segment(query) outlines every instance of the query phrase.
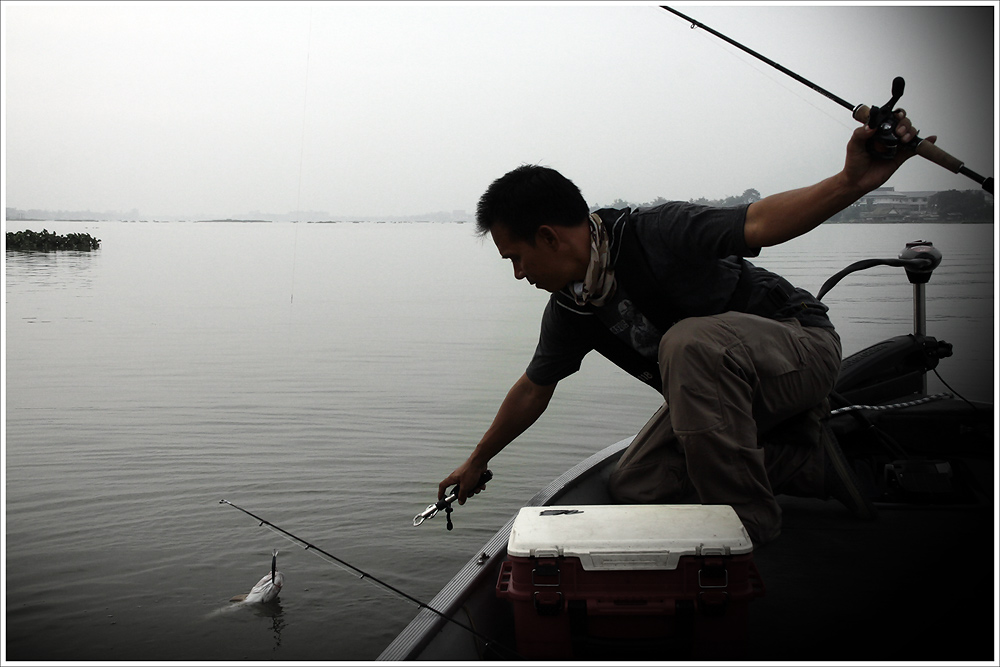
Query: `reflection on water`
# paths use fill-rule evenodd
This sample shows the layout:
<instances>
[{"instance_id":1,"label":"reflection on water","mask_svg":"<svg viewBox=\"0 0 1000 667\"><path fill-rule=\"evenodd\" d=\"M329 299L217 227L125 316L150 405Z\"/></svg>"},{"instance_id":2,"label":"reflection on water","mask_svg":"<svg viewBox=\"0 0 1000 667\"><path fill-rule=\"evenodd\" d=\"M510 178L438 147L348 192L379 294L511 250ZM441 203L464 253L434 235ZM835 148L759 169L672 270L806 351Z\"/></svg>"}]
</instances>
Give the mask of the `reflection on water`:
<instances>
[{"instance_id":1,"label":"reflection on water","mask_svg":"<svg viewBox=\"0 0 1000 667\"><path fill-rule=\"evenodd\" d=\"M224 617L241 623L253 619L257 619L263 623L256 622L247 624L247 628L266 628L265 632L269 632L271 651L276 653L282 646L282 633L286 625L283 608L279 597L267 602L246 603L242 602L233 602L208 613L205 617L205 621L210 624Z\"/></svg>"},{"instance_id":2,"label":"reflection on water","mask_svg":"<svg viewBox=\"0 0 1000 667\"><path fill-rule=\"evenodd\" d=\"M254 614L260 616L270 619L271 623L271 630L274 641L273 650L276 652L281 645L281 633L285 624L282 615L282 608L279 599L267 603L255 605Z\"/></svg>"},{"instance_id":3,"label":"reflection on water","mask_svg":"<svg viewBox=\"0 0 1000 667\"><path fill-rule=\"evenodd\" d=\"M41 252L9 251L5 253L7 288L29 292L50 289L60 289L71 290L91 287L93 282L93 269L99 261L100 250L90 251L65 251Z\"/></svg>"},{"instance_id":4,"label":"reflection on water","mask_svg":"<svg viewBox=\"0 0 1000 667\"><path fill-rule=\"evenodd\" d=\"M38 252L5 251L5 263L7 316L17 318L25 323L46 325L56 320L70 319L90 320L89 305L94 296L93 288L100 265L100 250L86 252L78 251ZM49 292L60 295L67 301L57 308L45 308L44 303ZM32 307L22 307L22 299L33 303Z\"/></svg>"},{"instance_id":5,"label":"reflection on water","mask_svg":"<svg viewBox=\"0 0 1000 667\"><path fill-rule=\"evenodd\" d=\"M97 222L86 230L103 241L95 253L7 254L6 475L7 652L11 660L373 660L416 613L416 607L303 550L283 551L281 605L240 608L216 614L277 546L274 534L217 505L225 497L426 602L536 490L591 453L636 432L662 401L654 392L592 354L577 375L562 381L543 419L490 464L496 476L485 493L456 510L454 531L435 521L414 529L411 518L436 499L437 482L458 465L486 429L508 388L522 372L535 346L545 294L514 280L493 246L465 225L126 224ZM990 400L994 385L992 226L830 225L784 246L767 249L754 261L815 292L828 277L859 258L894 256L908 240L930 238L945 259L928 286L928 331L955 345L955 355L938 366L946 381L970 398ZM912 289L900 271L883 268L848 276L825 298L848 353L912 328ZM57 234L78 229L70 223L55 223Z\"/></svg>"},{"instance_id":6,"label":"reflection on water","mask_svg":"<svg viewBox=\"0 0 1000 667\"><path fill-rule=\"evenodd\" d=\"M281 635L285 625L282 606L279 597L269 602L235 605L245 611L251 612L254 617L266 620L266 626L270 630L272 641L272 651L277 651L281 646Z\"/></svg>"}]
</instances>

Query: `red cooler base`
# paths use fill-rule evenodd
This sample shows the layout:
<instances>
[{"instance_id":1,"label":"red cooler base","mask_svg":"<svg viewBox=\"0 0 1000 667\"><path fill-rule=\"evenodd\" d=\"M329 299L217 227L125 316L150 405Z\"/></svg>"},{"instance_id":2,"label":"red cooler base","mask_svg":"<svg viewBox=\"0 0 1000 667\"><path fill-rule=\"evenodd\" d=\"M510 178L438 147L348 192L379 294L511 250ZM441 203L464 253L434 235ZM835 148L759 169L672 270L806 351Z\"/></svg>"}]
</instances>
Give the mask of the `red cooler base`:
<instances>
[{"instance_id":1,"label":"red cooler base","mask_svg":"<svg viewBox=\"0 0 1000 667\"><path fill-rule=\"evenodd\" d=\"M509 600L514 613L517 652L526 659L620 660L743 659L747 643L749 601L763 594L763 586L752 559L748 538L744 548L727 544L713 547L701 541L650 550L650 537L639 538L640 548L609 556L607 540L581 556L568 554L582 549L557 529L544 547L525 548L527 530L515 533L519 514L496 587L498 597ZM583 507L571 528L588 536L619 532L634 524L639 533L649 529L630 521L608 531L600 530L602 521L635 518L603 514L602 506ZM658 518L669 520L673 506L641 506L664 508ZM525 508L534 514L525 519L533 523L542 508ZM718 531L708 530L716 538Z\"/></svg>"}]
</instances>

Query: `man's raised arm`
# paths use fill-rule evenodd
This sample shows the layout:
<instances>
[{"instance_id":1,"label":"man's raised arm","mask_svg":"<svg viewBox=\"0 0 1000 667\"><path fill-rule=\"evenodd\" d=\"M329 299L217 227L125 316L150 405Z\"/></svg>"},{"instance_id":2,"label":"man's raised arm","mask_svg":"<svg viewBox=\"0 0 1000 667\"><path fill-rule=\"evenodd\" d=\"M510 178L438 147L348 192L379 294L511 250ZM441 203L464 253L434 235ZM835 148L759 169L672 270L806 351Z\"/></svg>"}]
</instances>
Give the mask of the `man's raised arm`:
<instances>
[{"instance_id":1,"label":"man's raised arm","mask_svg":"<svg viewBox=\"0 0 1000 667\"><path fill-rule=\"evenodd\" d=\"M866 142L877 131L862 125L854 131L848 144L845 165L841 172L810 186L771 195L751 204L747 211L744 234L748 248L758 248L776 245L806 233L887 181L904 161L915 155L915 148L902 146L918 135L905 113L898 110L899 122L895 131L901 144L894 158L886 159L871 155L866 148ZM937 137L932 137L923 140L933 143Z\"/></svg>"}]
</instances>

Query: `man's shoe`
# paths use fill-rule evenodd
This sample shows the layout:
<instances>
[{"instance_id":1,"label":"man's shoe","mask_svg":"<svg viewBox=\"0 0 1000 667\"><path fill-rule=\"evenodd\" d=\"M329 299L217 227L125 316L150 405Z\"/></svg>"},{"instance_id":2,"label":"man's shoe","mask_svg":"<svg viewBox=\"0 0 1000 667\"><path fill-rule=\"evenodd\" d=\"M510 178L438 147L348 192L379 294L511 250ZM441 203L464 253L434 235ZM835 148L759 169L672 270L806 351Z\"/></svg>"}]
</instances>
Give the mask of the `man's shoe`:
<instances>
[{"instance_id":1,"label":"man's shoe","mask_svg":"<svg viewBox=\"0 0 1000 667\"><path fill-rule=\"evenodd\" d=\"M840 448L835 435L827 423L821 423L820 437L825 455L825 490L828 496L834 498L844 504L855 517L866 520L873 520L877 514L875 506L867 496L863 493L861 485L850 464Z\"/></svg>"}]
</instances>

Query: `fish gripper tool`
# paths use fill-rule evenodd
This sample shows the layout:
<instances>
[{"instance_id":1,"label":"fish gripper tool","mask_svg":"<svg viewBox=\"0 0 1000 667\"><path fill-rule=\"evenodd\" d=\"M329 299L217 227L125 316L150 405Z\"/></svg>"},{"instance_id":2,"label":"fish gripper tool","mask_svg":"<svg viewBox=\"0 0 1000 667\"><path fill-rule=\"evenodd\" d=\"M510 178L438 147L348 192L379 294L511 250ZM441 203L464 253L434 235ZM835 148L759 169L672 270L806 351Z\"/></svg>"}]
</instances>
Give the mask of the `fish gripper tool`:
<instances>
[{"instance_id":1,"label":"fish gripper tool","mask_svg":"<svg viewBox=\"0 0 1000 667\"><path fill-rule=\"evenodd\" d=\"M451 517L453 510L452 504L457 500L459 488L457 484L451 490L446 497L430 505L422 512L414 517L413 522L413 526L419 526L426 520L434 517L442 510L446 511L447 523L447 529L452 530L454 526ZM480 478L475 488L483 486L491 480L493 476L491 470L486 470Z\"/></svg>"}]
</instances>

